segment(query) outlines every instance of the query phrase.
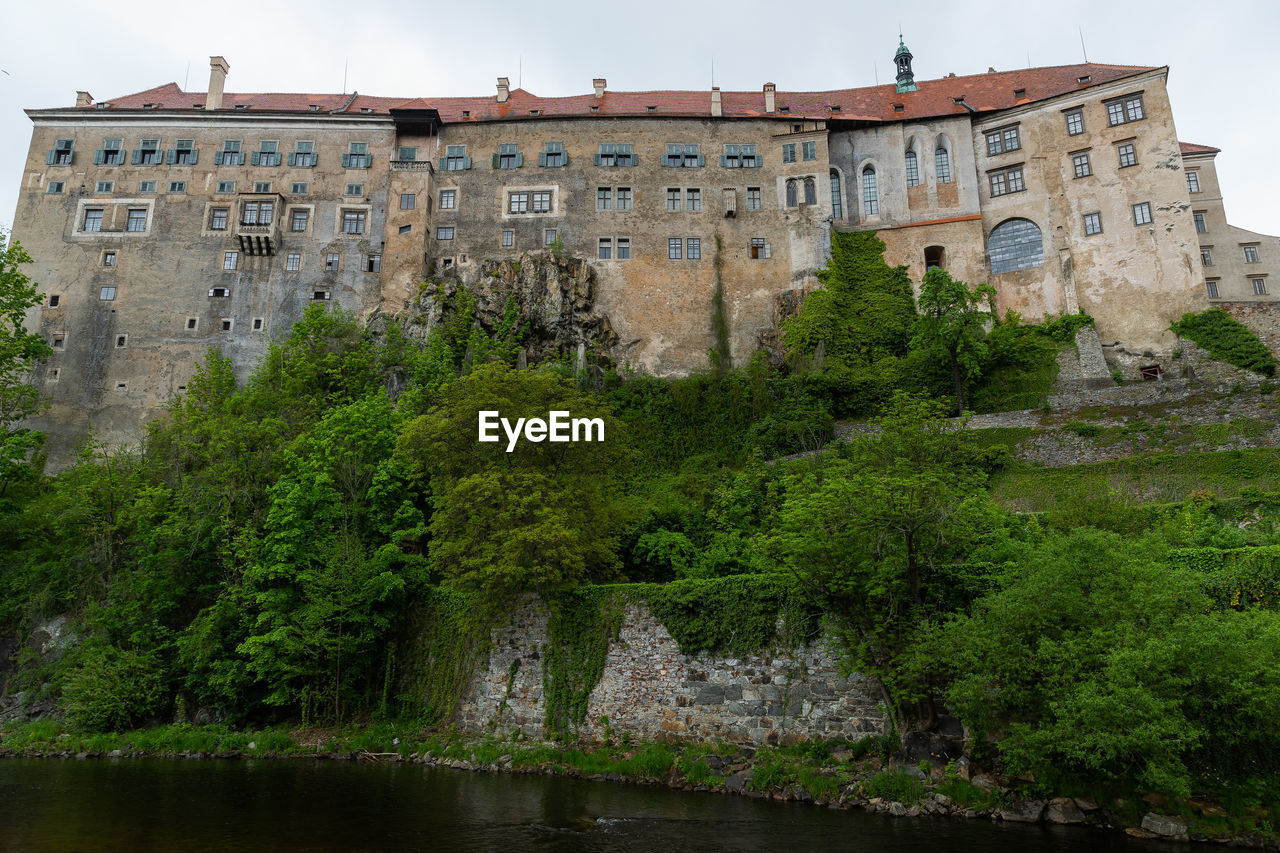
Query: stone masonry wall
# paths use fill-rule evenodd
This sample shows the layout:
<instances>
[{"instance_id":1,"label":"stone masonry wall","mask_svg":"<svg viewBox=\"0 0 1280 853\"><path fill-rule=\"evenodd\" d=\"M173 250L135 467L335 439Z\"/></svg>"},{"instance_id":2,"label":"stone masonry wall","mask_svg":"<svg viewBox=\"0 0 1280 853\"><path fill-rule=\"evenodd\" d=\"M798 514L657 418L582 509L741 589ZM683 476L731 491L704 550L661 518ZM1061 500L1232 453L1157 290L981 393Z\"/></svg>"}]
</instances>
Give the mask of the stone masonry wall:
<instances>
[{"instance_id":1,"label":"stone masonry wall","mask_svg":"<svg viewBox=\"0 0 1280 853\"><path fill-rule=\"evenodd\" d=\"M842 676L830 644L824 639L811 646L739 658L681 654L674 639L644 605L627 606L618 638L610 646L604 673L590 696L582 740L603 738L602 716L616 735L627 733L642 739L664 738L693 741L727 741L757 744L821 738L855 739L885 732L887 725L875 684L862 675ZM539 603L528 604L515 613L510 625L495 631L488 664L476 675L460 707L459 724L476 731L492 728L503 734L515 728L530 737L543 737L542 648L547 639L547 610Z\"/></svg>"}]
</instances>

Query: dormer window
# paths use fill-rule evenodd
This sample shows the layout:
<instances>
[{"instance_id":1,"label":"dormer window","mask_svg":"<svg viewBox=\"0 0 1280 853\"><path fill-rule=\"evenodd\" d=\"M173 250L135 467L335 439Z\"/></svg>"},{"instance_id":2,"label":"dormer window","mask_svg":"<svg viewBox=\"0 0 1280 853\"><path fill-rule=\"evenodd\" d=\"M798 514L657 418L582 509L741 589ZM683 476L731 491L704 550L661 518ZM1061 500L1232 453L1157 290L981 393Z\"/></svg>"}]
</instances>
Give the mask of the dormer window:
<instances>
[{"instance_id":1,"label":"dormer window","mask_svg":"<svg viewBox=\"0 0 1280 853\"><path fill-rule=\"evenodd\" d=\"M1014 96L1015 100L1022 99L1026 97L1026 88L1019 88L1014 90Z\"/></svg>"},{"instance_id":2,"label":"dormer window","mask_svg":"<svg viewBox=\"0 0 1280 853\"><path fill-rule=\"evenodd\" d=\"M1086 84L1091 82L1091 75L1084 75L1077 78L1077 84Z\"/></svg>"}]
</instances>

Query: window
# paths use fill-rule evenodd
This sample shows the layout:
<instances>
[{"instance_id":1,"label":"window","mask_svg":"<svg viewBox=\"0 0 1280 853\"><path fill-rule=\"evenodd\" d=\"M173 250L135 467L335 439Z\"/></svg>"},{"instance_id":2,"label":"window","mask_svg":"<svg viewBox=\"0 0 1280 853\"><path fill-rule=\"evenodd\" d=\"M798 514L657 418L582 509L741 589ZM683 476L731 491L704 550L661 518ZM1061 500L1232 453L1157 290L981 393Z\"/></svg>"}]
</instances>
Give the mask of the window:
<instances>
[{"instance_id":1,"label":"window","mask_svg":"<svg viewBox=\"0 0 1280 853\"><path fill-rule=\"evenodd\" d=\"M512 214L523 214L528 212L528 208L529 192L511 192L508 197L507 213Z\"/></svg>"},{"instance_id":2,"label":"window","mask_svg":"<svg viewBox=\"0 0 1280 853\"><path fill-rule=\"evenodd\" d=\"M756 168L762 164L756 153L756 146L752 144L725 144L721 164L725 168Z\"/></svg>"},{"instance_id":3,"label":"window","mask_svg":"<svg viewBox=\"0 0 1280 853\"><path fill-rule=\"evenodd\" d=\"M291 219L290 230L294 232L306 232L309 219L309 210L305 209L294 209L291 214Z\"/></svg>"},{"instance_id":4,"label":"window","mask_svg":"<svg viewBox=\"0 0 1280 853\"><path fill-rule=\"evenodd\" d=\"M416 194L412 193L402 193L400 196L400 210L411 210L415 209L416 201Z\"/></svg>"},{"instance_id":5,"label":"window","mask_svg":"<svg viewBox=\"0 0 1280 853\"><path fill-rule=\"evenodd\" d=\"M532 213L549 213L551 209L551 191L535 191L531 193L532 201Z\"/></svg>"},{"instance_id":6,"label":"window","mask_svg":"<svg viewBox=\"0 0 1280 853\"><path fill-rule=\"evenodd\" d=\"M1072 136L1082 134L1084 130L1083 112L1081 107L1065 111L1066 130L1068 135Z\"/></svg>"},{"instance_id":7,"label":"window","mask_svg":"<svg viewBox=\"0 0 1280 853\"><path fill-rule=\"evenodd\" d=\"M782 145L783 160L783 164L796 162L796 143L786 143Z\"/></svg>"},{"instance_id":8,"label":"window","mask_svg":"<svg viewBox=\"0 0 1280 853\"><path fill-rule=\"evenodd\" d=\"M1200 252L1203 266L1213 266L1212 253L1212 247L1202 247Z\"/></svg>"},{"instance_id":9,"label":"window","mask_svg":"<svg viewBox=\"0 0 1280 853\"><path fill-rule=\"evenodd\" d=\"M167 154L166 159L168 163L175 165L196 165L198 158L198 153L194 148L193 140L189 139L180 139L175 141L175 148L170 150Z\"/></svg>"},{"instance_id":10,"label":"window","mask_svg":"<svg viewBox=\"0 0 1280 853\"><path fill-rule=\"evenodd\" d=\"M97 232L102 230L102 226L104 210L100 208L89 208L85 210L85 215L82 230L86 232Z\"/></svg>"},{"instance_id":11,"label":"window","mask_svg":"<svg viewBox=\"0 0 1280 853\"><path fill-rule=\"evenodd\" d=\"M1109 125L1114 126L1140 120L1145 118L1142 95L1138 94L1106 102L1105 103Z\"/></svg>"},{"instance_id":12,"label":"window","mask_svg":"<svg viewBox=\"0 0 1280 853\"><path fill-rule=\"evenodd\" d=\"M228 251L224 253L224 259L223 270L236 270L238 267L238 252L234 251Z\"/></svg>"},{"instance_id":13,"label":"window","mask_svg":"<svg viewBox=\"0 0 1280 853\"><path fill-rule=\"evenodd\" d=\"M170 181L168 192L171 194L184 194L186 190L186 185L185 181Z\"/></svg>"},{"instance_id":14,"label":"window","mask_svg":"<svg viewBox=\"0 0 1280 853\"><path fill-rule=\"evenodd\" d=\"M316 156L314 152L314 142L310 141L298 141L295 146L295 152L290 154L288 160L288 165L297 168L310 168L316 165Z\"/></svg>"},{"instance_id":15,"label":"window","mask_svg":"<svg viewBox=\"0 0 1280 853\"><path fill-rule=\"evenodd\" d=\"M223 151L215 152L214 159L215 165L239 166L244 165L244 157L241 151L241 144L239 140L224 140Z\"/></svg>"},{"instance_id":16,"label":"window","mask_svg":"<svg viewBox=\"0 0 1280 853\"><path fill-rule=\"evenodd\" d=\"M270 225L273 219L274 209L274 203L270 201L247 201L243 203L241 225Z\"/></svg>"},{"instance_id":17,"label":"window","mask_svg":"<svg viewBox=\"0 0 1280 853\"><path fill-rule=\"evenodd\" d=\"M124 348L127 344L127 335L117 335L115 344L116 348Z\"/></svg>"},{"instance_id":18,"label":"window","mask_svg":"<svg viewBox=\"0 0 1280 853\"><path fill-rule=\"evenodd\" d=\"M97 181L95 192L99 194L114 193L114 181L107 181Z\"/></svg>"},{"instance_id":19,"label":"window","mask_svg":"<svg viewBox=\"0 0 1280 853\"><path fill-rule=\"evenodd\" d=\"M254 183L254 193L270 193L272 190L272 183L269 181L258 181Z\"/></svg>"},{"instance_id":20,"label":"window","mask_svg":"<svg viewBox=\"0 0 1280 853\"><path fill-rule=\"evenodd\" d=\"M1204 211L1195 211L1193 214L1193 219L1197 233L1207 233L1207 226Z\"/></svg>"},{"instance_id":21,"label":"window","mask_svg":"<svg viewBox=\"0 0 1280 853\"><path fill-rule=\"evenodd\" d=\"M127 213L126 230L129 232L142 232L146 230L147 226L147 209L134 209L130 208Z\"/></svg>"},{"instance_id":22,"label":"window","mask_svg":"<svg viewBox=\"0 0 1280 853\"><path fill-rule=\"evenodd\" d=\"M816 141L808 141L801 144L802 158L805 161L814 161L817 159L816 146Z\"/></svg>"},{"instance_id":23,"label":"window","mask_svg":"<svg viewBox=\"0 0 1280 853\"><path fill-rule=\"evenodd\" d=\"M72 165L73 156L74 140L70 139L57 139L55 143L55 148L48 152L47 159L47 165Z\"/></svg>"},{"instance_id":24,"label":"window","mask_svg":"<svg viewBox=\"0 0 1280 853\"><path fill-rule=\"evenodd\" d=\"M938 147L935 152L935 169L936 179L938 183L951 183L952 179L949 154L946 148L942 147Z\"/></svg>"},{"instance_id":25,"label":"window","mask_svg":"<svg viewBox=\"0 0 1280 853\"><path fill-rule=\"evenodd\" d=\"M831 170L830 175L830 183L833 217L837 219L843 218L842 207L841 188L839 175L835 170Z\"/></svg>"},{"instance_id":26,"label":"window","mask_svg":"<svg viewBox=\"0 0 1280 853\"><path fill-rule=\"evenodd\" d=\"M549 142L545 144L545 150L539 156L539 165L545 167L560 167L567 165L567 158L563 149L563 143L559 142Z\"/></svg>"},{"instance_id":27,"label":"window","mask_svg":"<svg viewBox=\"0 0 1280 853\"><path fill-rule=\"evenodd\" d=\"M454 239L455 229L453 226L442 226L437 228L436 239L442 241Z\"/></svg>"},{"instance_id":28,"label":"window","mask_svg":"<svg viewBox=\"0 0 1280 853\"><path fill-rule=\"evenodd\" d=\"M681 238L677 237L673 237L668 239L668 259L681 259L683 242Z\"/></svg>"},{"instance_id":29,"label":"window","mask_svg":"<svg viewBox=\"0 0 1280 853\"><path fill-rule=\"evenodd\" d=\"M798 193L797 180L791 179L786 182L785 189L785 203L787 207L795 207L798 203Z\"/></svg>"},{"instance_id":30,"label":"window","mask_svg":"<svg viewBox=\"0 0 1280 853\"><path fill-rule=\"evenodd\" d=\"M1117 148L1119 167L1122 168L1133 166L1137 164L1136 155L1136 150L1133 142L1119 144Z\"/></svg>"},{"instance_id":31,"label":"window","mask_svg":"<svg viewBox=\"0 0 1280 853\"><path fill-rule=\"evenodd\" d=\"M216 194L235 194L236 181L219 181L216 186Z\"/></svg>"},{"instance_id":32,"label":"window","mask_svg":"<svg viewBox=\"0 0 1280 853\"><path fill-rule=\"evenodd\" d=\"M505 248L510 248L514 246L514 230L507 229L502 231L501 238L501 246Z\"/></svg>"},{"instance_id":33,"label":"window","mask_svg":"<svg viewBox=\"0 0 1280 853\"><path fill-rule=\"evenodd\" d=\"M325 271L336 271L340 269L340 253L326 253L325 267Z\"/></svg>"},{"instance_id":34,"label":"window","mask_svg":"<svg viewBox=\"0 0 1280 853\"><path fill-rule=\"evenodd\" d=\"M1244 246L1243 249L1245 263L1253 264L1259 262L1258 246Z\"/></svg>"},{"instance_id":35,"label":"window","mask_svg":"<svg viewBox=\"0 0 1280 853\"><path fill-rule=\"evenodd\" d=\"M371 167L371 156L367 152L367 143L359 142L354 142L349 144L349 152L343 156L342 164L343 168L356 169L362 169Z\"/></svg>"},{"instance_id":36,"label":"window","mask_svg":"<svg viewBox=\"0 0 1280 853\"><path fill-rule=\"evenodd\" d=\"M668 188L666 192L666 207L667 211L678 211L682 209L682 192L680 188Z\"/></svg>"},{"instance_id":37,"label":"window","mask_svg":"<svg viewBox=\"0 0 1280 853\"><path fill-rule=\"evenodd\" d=\"M124 152L121 139L104 139L103 144L103 148L95 151L94 163L98 165L122 165L124 161Z\"/></svg>"},{"instance_id":38,"label":"window","mask_svg":"<svg viewBox=\"0 0 1280 853\"><path fill-rule=\"evenodd\" d=\"M686 238L686 258L689 260L701 260L701 255L700 238Z\"/></svg>"},{"instance_id":39,"label":"window","mask_svg":"<svg viewBox=\"0 0 1280 853\"><path fill-rule=\"evenodd\" d=\"M1206 281L1206 290L1208 298L1213 299L1219 298L1218 283L1218 279L1210 279Z\"/></svg>"},{"instance_id":40,"label":"window","mask_svg":"<svg viewBox=\"0 0 1280 853\"><path fill-rule=\"evenodd\" d=\"M363 197L364 193L364 185L361 183L347 183L344 188L344 196L353 197Z\"/></svg>"},{"instance_id":41,"label":"window","mask_svg":"<svg viewBox=\"0 0 1280 853\"><path fill-rule=\"evenodd\" d=\"M401 146L398 150L398 154L397 159L401 161L416 161L416 157L417 147L407 147Z\"/></svg>"},{"instance_id":42,"label":"window","mask_svg":"<svg viewBox=\"0 0 1280 853\"><path fill-rule=\"evenodd\" d=\"M757 210L761 209L762 200L761 189L758 187L747 187L746 192L746 206L748 210Z\"/></svg>"},{"instance_id":43,"label":"window","mask_svg":"<svg viewBox=\"0 0 1280 853\"><path fill-rule=\"evenodd\" d=\"M298 195L306 195L309 191L309 184L306 182L293 182L291 185L291 194Z\"/></svg>"},{"instance_id":44,"label":"window","mask_svg":"<svg viewBox=\"0 0 1280 853\"><path fill-rule=\"evenodd\" d=\"M264 318L260 317L254 317L252 323L252 329L255 331L261 331L264 326Z\"/></svg>"},{"instance_id":45,"label":"window","mask_svg":"<svg viewBox=\"0 0 1280 853\"><path fill-rule=\"evenodd\" d=\"M690 188L686 190L686 209L693 212L701 211L702 207L701 202L701 194L699 188Z\"/></svg>"},{"instance_id":46,"label":"window","mask_svg":"<svg viewBox=\"0 0 1280 853\"><path fill-rule=\"evenodd\" d=\"M1201 190L1198 175L1198 171L1194 170L1190 170L1186 172L1186 180L1189 193L1199 193Z\"/></svg>"},{"instance_id":47,"label":"window","mask_svg":"<svg viewBox=\"0 0 1280 853\"><path fill-rule=\"evenodd\" d=\"M286 261L286 271L298 271L300 267L301 256L300 253L288 253Z\"/></svg>"},{"instance_id":48,"label":"window","mask_svg":"<svg viewBox=\"0 0 1280 853\"><path fill-rule=\"evenodd\" d=\"M209 230L214 231L222 231L227 230L229 209L224 207L215 207L210 210Z\"/></svg>"},{"instance_id":49,"label":"window","mask_svg":"<svg viewBox=\"0 0 1280 853\"><path fill-rule=\"evenodd\" d=\"M619 237L617 240L617 259L621 260L630 259L631 255L630 238Z\"/></svg>"},{"instance_id":50,"label":"window","mask_svg":"<svg viewBox=\"0 0 1280 853\"><path fill-rule=\"evenodd\" d=\"M100 289L100 301L111 301L115 299L116 291L116 286L102 286Z\"/></svg>"},{"instance_id":51,"label":"window","mask_svg":"<svg viewBox=\"0 0 1280 853\"><path fill-rule=\"evenodd\" d=\"M312 297L312 301L328 301L331 297L331 292L323 290L314 290ZM450 265L447 260L445 264L446 267Z\"/></svg>"},{"instance_id":52,"label":"window","mask_svg":"<svg viewBox=\"0 0 1280 853\"><path fill-rule=\"evenodd\" d=\"M595 165L604 167L623 166L635 166L638 158L632 153L632 143L600 143L599 152L595 156Z\"/></svg>"},{"instance_id":53,"label":"window","mask_svg":"<svg viewBox=\"0 0 1280 853\"><path fill-rule=\"evenodd\" d=\"M230 290L226 287L217 287L209 289L208 296L214 298L224 298L230 296Z\"/></svg>"},{"instance_id":54,"label":"window","mask_svg":"<svg viewBox=\"0 0 1280 853\"><path fill-rule=\"evenodd\" d=\"M609 210L611 207L611 202L612 192L610 187L597 187L596 210Z\"/></svg>"},{"instance_id":55,"label":"window","mask_svg":"<svg viewBox=\"0 0 1280 853\"><path fill-rule=\"evenodd\" d=\"M186 330L195 330L198 325L198 317L188 317L186 321Z\"/></svg>"},{"instance_id":56,"label":"window","mask_svg":"<svg viewBox=\"0 0 1280 853\"><path fill-rule=\"evenodd\" d=\"M618 187L617 190L616 203L617 201L616 209L621 210L633 210L632 199L632 191L630 187Z\"/></svg>"},{"instance_id":57,"label":"window","mask_svg":"<svg viewBox=\"0 0 1280 853\"><path fill-rule=\"evenodd\" d=\"M139 194L153 194L156 192L157 182L153 180L145 180L139 182Z\"/></svg>"},{"instance_id":58,"label":"window","mask_svg":"<svg viewBox=\"0 0 1280 853\"><path fill-rule=\"evenodd\" d=\"M441 210L451 210L456 208L456 190L452 189L445 189L440 191L440 202L439 206Z\"/></svg>"},{"instance_id":59,"label":"window","mask_svg":"<svg viewBox=\"0 0 1280 853\"><path fill-rule=\"evenodd\" d=\"M65 182L57 181L51 181L46 186L46 194L62 194L64 191Z\"/></svg>"},{"instance_id":60,"label":"window","mask_svg":"<svg viewBox=\"0 0 1280 853\"><path fill-rule=\"evenodd\" d=\"M1083 218L1085 234L1092 235L1102 233L1102 227L1101 223L1100 212L1085 214Z\"/></svg>"},{"instance_id":61,"label":"window","mask_svg":"<svg viewBox=\"0 0 1280 853\"><path fill-rule=\"evenodd\" d=\"M233 324L234 322L232 318L222 318L220 321L220 327L222 331L231 331L233 328Z\"/></svg>"},{"instance_id":62,"label":"window","mask_svg":"<svg viewBox=\"0 0 1280 853\"><path fill-rule=\"evenodd\" d=\"M1092 175L1090 162L1088 152L1081 152L1071 155L1074 177L1078 179Z\"/></svg>"},{"instance_id":63,"label":"window","mask_svg":"<svg viewBox=\"0 0 1280 853\"><path fill-rule=\"evenodd\" d=\"M523 163L523 155L519 153L517 144L511 143L500 144L498 153L494 154L492 160L493 169L513 169L520 168Z\"/></svg>"},{"instance_id":64,"label":"window","mask_svg":"<svg viewBox=\"0 0 1280 853\"><path fill-rule=\"evenodd\" d=\"M102 266L107 267L114 267L115 265L117 253L113 251L108 251L103 253L102 260Z\"/></svg>"},{"instance_id":65,"label":"window","mask_svg":"<svg viewBox=\"0 0 1280 853\"><path fill-rule=\"evenodd\" d=\"M62 332L56 332L52 334L51 345L53 349L64 349L65 347L66 334Z\"/></svg>"},{"instance_id":66,"label":"window","mask_svg":"<svg viewBox=\"0 0 1280 853\"><path fill-rule=\"evenodd\" d=\"M375 273L380 272L380 265L381 257L380 253L371 253L364 256L363 268L365 272Z\"/></svg>"},{"instance_id":67,"label":"window","mask_svg":"<svg viewBox=\"0 0 1280 853\"><path fill-rule=\"evenodd\" d=\"M412 232L412 224L407 224L399 227L398 229L398 233L403 235Z\"/></svg>"},{"instance_id":68,"label":"window","mask_svg":"<svg viewBox=\"0 0 1280 853\"><path fill-rule=\"evenodd\" d=\"M140 147L132 153L132 163L135 165L157 165L161 163L161 156L159 150L159 140L154 138L149 138L140 140Z\"/></svg>"},{"instance_id":69,"label":"window","mask_svg":"<svg viewBox=\"0 0 1280 853\"><path fill-rule=\"evenodd\" d=\"M446 157L441 160L440 166L442 171L454 171L467 170L471 168L471 158L466 155L466 145L448 145L446 151Z\"/></svg>"},{"instance_id":70,"label":"window","mask_svg":"<svg viewBox=\"0 0 1280 853\"><path fill-rule=\"evenodd\" d=\"M49 307L51 308L58 307L60 303L60 295L54 294L49 296Z\"/></svg>"},{"instance_id":71,"label":"window","mask_svg":"<svg viewBox=\"0 0 1280 853\"><path fill-rule=\"evenodd\" d=\"M862 173L862 182L864 209L864 216L873 216L879 214L877 178L875 170L872 166L866 166Z\"/></svg>"},{"instance_id":72,"label":"window","mask_svg":"<svg viewBox=\"0 0 1280 853\"><path fill-rule=\"evenodd\" d=\"M920 184L920 179L917 154L913 151L907 151L905 155L905 160L906 178L907 186L912 187Z\"/></svg>"},{"instance_id":73,"label":"window","mask_svg":"<svg viewBox=\"0 0 1280 853\"><path fill-rule=\"evenodd\" d=\"M1254 295L1267 295L1266 280L1263 278L1253 278L1251 281Z\"/></svg>"},{"instance_id":74,"label":"window","mask_svg":"<svg viewBox=\"0 0 1280 853\"><path fill-rule=\"evenodd\" d=\"M1018 192L1025 190L1021 165L988 173L992 197Z\"/></svg>"},{"instance_id":75,"label":"window","mask_svg":"<svg viewBox=\"0 0 1280 853\"><path fill-rule=\"evenodd\" d=\"M749 257L752 259L766 259L770 258L770 247L764 238L751 238L749 248Z\"/></svg>"},{"instance_id":76,"label":"window","mask_svg":"<svg viewBox=\"0 0 1280 853\"><path fill-rule=\"evenodd\" d=\"M1041 231L1035 223L1025 219L1009 219L994 228L988 239L988 252L991 271L996 274L1043 266L1043 240Z\"/></svg>"},{"instance_id":77,"label":"window","mask_svg":"<svg viewBox=\"0 0 1280 853\"><path fill-rule=\"evenodd\" d=\"M342 233L350 235L359 235L365 233L366 212L362 210L342 210Z\"/></svg>"},{"instance_id":78,"label":"window","mask_svg":"<svg viewBox=\"0 0 1280 853\"><path fill-rule=\"evenodd\" d=\"M558 238L556 229L545 229L544 234L544 245L549 246L552 244L557 242Z\"/></svg>"},{"instance_id":79,"label":"window","mask_svg":"<svg viewBox=\"0 0 1280 853\"><path fill-rule=\"evenodd\" d=\"M281 162L277 141L261 141L257 152L252 152L251 157L251 165L256 166L279 166Z\"/></svg>"},{"instance_id":80,"label":"window","mask_svg":"<svg viewBox=\"0 0 1280 853\"><path fill-rule=\"evenodd\" d=\"M1133 205L1133 213L1135 225L1147 224L1152 222L1152 214L1151 207L1149 202L1143 202L1138 204Z\"/></svg>"},{"instance_id":81,"label":"window","mask_svg":"<svg viewBox=\"0 0 1280 853\"><path fill-rule=\"evenodd\" d=\"M804 197L806 205L814 205L817 203L816 192L816 182L814 178L807 176L804 180Z\"/></svg>"},{"instance_id":82,"label":"window","mask_svg":"<svg viewBox=\"0 0 1280 853\"><path fill-rule=\"evenodd\" d=\"M699 152L699 144L666 144L666 154L663 159L663 165L667 167L700 167L704 165L704 158Z\"/></svg>"},{"instance_id":83,"label":"window","mask_svg":"<svg viewBox=\"0 0 1280 853\"><path fill-rule=\"evenodd\" d=\"M988 156L992 156L1006 152L1020 149L1019 129L1017 125L986 132L986 137Z\"/></svg>"},{"instance_id":84,"label":"window","mask_svg":"<svg viewBox=\"0 0 1280 853\"><path fill-rule=\"evenodd\" d=\"M612 255L612 238L604 237L598 239L598 259L611 259Z\"/></svg>"}]
</instances>

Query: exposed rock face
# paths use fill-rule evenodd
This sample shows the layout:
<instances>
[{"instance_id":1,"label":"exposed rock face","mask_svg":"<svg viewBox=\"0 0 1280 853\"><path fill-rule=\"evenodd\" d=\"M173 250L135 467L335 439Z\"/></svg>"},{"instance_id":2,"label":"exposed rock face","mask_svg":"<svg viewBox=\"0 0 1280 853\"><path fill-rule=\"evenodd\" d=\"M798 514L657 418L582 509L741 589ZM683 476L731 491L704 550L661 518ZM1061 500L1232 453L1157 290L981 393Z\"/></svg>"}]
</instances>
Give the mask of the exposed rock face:
<instances>
[{"instance_id":1,"label":"exposed rock face","mask_svg":"<svg viewBox=\"0 0 1280 853\"><path fill-rule=\"evenodd\" d=\"M1185 839L1187 835L1187 824L1179 818L1149 812L1143 817L1141 828L1146 831L1162 837L1177 839Z\"/></svg>"},{"instance_id":2,"label":"exposed rock face","mask_svg":"<svg viewBox=\"0 0 1280 853\"><path fill-rule=\"evenodd\" d=\"M474 298L474 321L489 335L501 330L507 318L508 303L516 310L515 328L527 330L521 340L528 358L532 361L568 354L577 355L580 349L589 354L608 355L619 340L608 319L596 306L596 272L582 259L567 257L557 258L548 252L522 254L518 260L485 260L459 274L453 268L425 285L418 299L397 316L411 336L425 340L430 332L458 313L463 292Z\"/></svg>"}]
</instances>

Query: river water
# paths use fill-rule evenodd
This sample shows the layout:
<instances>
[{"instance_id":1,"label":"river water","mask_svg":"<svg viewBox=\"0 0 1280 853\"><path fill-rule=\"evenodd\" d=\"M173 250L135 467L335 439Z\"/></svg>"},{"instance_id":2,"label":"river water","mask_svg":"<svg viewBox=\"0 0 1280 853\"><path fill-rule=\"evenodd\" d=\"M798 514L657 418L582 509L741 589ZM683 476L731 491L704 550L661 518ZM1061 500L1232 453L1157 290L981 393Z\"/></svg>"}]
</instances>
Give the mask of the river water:
<instances>
[{"instance_id":1,"label":"river water","mask_svg":"<svg viewBox=\"0 0 1280 853\"><path fill-rule=\"evenodd\" d=\"M980 820L908 819L719 795L680 793L661 788L541 777L472 773L412 765L306 761L108 760L0 759L0 849L7 851L344 851L613 851L806 853L810 851L953 851L957 853L1022 853L1187 850L1187 844L1154 846L1133 841L1118 833L1080 828L1003 825Z\"/></svg>"}]
</instances>

